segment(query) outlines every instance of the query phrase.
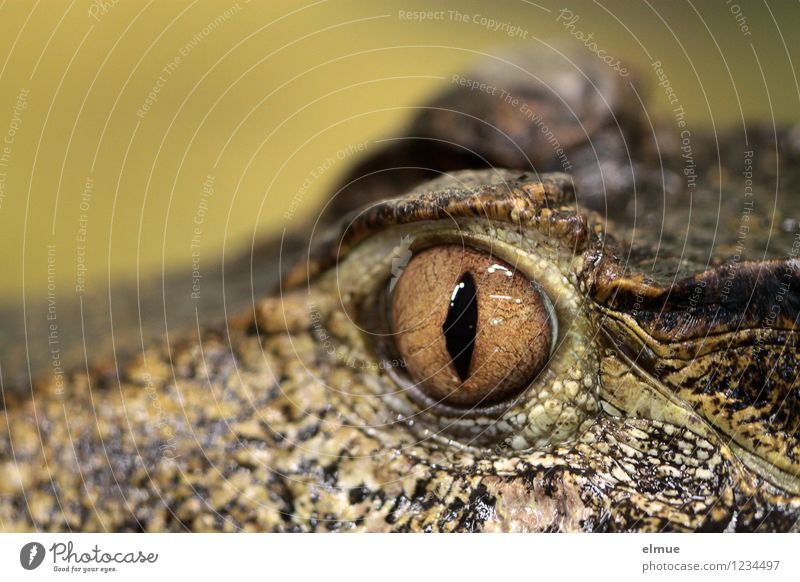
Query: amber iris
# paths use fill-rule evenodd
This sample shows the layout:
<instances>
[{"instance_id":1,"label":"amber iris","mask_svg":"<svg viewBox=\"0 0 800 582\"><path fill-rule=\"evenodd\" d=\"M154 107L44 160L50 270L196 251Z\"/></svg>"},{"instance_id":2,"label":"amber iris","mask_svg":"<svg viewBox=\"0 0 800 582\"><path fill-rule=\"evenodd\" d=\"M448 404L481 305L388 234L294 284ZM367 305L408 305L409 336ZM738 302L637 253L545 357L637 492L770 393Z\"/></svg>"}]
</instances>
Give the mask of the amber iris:
<instances>
[{"instance_id":1,"label":"amber iris","mask_svg":"<svg viewBox=\"0 0 800 582\"><path fill-rule=\"evenodd\" d=\"M394 288L391 303L391 322L397 350L414 382L431 398L453 406L466 407L485 406L513 397L525 389L549 359L553 327L550 312L540 292L529 278L487 252L472 248L449 244L425 249L412 258Z\"/></svg>"}]
</instances>

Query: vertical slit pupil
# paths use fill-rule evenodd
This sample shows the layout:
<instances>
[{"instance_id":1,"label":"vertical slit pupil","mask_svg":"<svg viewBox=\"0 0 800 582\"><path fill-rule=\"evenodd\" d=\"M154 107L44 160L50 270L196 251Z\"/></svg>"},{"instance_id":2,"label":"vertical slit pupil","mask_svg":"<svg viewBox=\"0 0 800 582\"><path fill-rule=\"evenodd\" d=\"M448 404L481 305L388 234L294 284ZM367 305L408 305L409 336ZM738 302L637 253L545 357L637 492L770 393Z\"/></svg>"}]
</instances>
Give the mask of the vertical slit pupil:
<instances>
[{"instance_id":1,"label":"vertical slit pupil","mask_svg":"<svg viewBox=\"0 0 800 582\"><path fill-rule=\"evenodd\" d=\"M442 327L448 352L453 362L454 367L462 382L468 378L476 334L478 315L478 311L475 282L471 274L467 271L460 278L451 295L450 303L446 318Z\"/></svg>"}]
</instances>

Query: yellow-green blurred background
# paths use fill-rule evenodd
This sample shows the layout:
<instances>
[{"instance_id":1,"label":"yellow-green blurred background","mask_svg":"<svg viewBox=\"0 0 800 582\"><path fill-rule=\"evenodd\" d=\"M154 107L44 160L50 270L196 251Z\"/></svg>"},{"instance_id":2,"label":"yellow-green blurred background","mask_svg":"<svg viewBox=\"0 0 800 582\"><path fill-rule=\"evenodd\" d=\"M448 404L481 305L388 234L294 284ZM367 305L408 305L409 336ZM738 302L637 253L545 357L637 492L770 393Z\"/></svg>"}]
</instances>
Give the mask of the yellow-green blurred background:
<instances>
[{"instance_id":1,"label":"yellow-green blurred background","mask_svg":"<svg viewBox=\"0 0 800 582\"><path fill-rule=\"evenodd\" d=\"M117 281L192 266L192 239L204 261L248 247L254 235L294 225L314 211L332 185L357 158L346 151L360 144L376 148L373 140L393 134L407 117L407 109L448 83L448 76L481 53L511 43L560 42L580 48L581 44L556 19L562 7L580 16L577 28L590 33L607 53L638 65L651 85L656 85L650 62L660 59L693 124L724 126L746 118L798 120L800 97L793 64L800 64L800 6L797 2L655 1L541 2L311 1L154 0L0 0L0 136L3 159L0 196L1 265L0 300L18 301L24 291L42 298L48 283L48 247L58 257L55 272L60 290L71 290L85 276L87 291ZM444 19L417 22L404 13L422 10L456 10L469 16L466 23L446 12ZM479 24L482 17L520 27L514 35ZM668 111L665 96L653 86L651 111Z\"/></svg>"}]
</instances>

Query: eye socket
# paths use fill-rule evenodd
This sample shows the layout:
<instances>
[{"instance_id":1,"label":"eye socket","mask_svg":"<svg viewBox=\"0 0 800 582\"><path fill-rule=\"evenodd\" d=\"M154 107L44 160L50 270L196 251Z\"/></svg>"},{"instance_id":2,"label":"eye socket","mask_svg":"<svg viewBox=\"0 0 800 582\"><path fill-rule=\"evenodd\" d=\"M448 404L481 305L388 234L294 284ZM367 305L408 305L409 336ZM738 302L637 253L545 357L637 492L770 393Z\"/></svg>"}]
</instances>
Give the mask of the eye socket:
<instances>
[{"instance_id":1,"label":"eye socket","mask_svg":"<svg viewBox=\"0 0 800 582\"><path fill-rule=\"evenodd\" d=\"M431 398L459 408L489 405L515 396L524 390L550 357L554 325L549 302L529 278L487 252L448 243L424 250L413 257L398 280L391 299L390 318L397 352L403 358L408 371L421 390Z\"/></svg>"}]
</instances>

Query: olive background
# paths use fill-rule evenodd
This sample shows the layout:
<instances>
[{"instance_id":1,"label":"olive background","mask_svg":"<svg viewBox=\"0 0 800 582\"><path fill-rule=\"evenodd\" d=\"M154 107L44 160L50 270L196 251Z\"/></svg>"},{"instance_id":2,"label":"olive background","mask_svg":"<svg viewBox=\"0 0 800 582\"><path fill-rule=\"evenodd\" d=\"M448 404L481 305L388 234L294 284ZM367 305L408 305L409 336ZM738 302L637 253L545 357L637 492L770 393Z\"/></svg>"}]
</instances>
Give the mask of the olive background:
<instances>
[{"instance_id":1,"label":"olive background","mask_svg":"<svg viewBox=\"0 0 800 582\"><path fill-rule=\"evenodd\" d=\"M23 298L76 297L82 277L86 293L175 270L208 270L222 255L241 253L268 233L294 228L311 219L328 192L358 158L380 147L378 140L394 135L422 101L450 83L450 77L482 54L492 54L511 44L551 45L590 51L557 20L562 8L579 17L574 28L593 35L598 47L637 68L648 86L650 114L669 117L670 107L650 64L660 60L692 126L718 129L747 120L796 122L800 105L796 64L800 64L800 5L796 2L715 1L479 2L381 1L256 2L220 0L170 1L0 0L0 141L6 164L0 168L1 302L18 304ZM444 10L444 18L418 22L407 12ZM504 24L496 31L486 24L490 20Z\"/></svg>"}]
</instances>

